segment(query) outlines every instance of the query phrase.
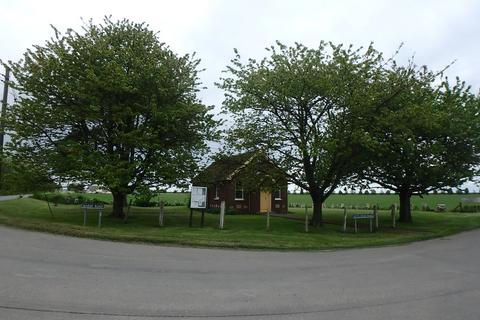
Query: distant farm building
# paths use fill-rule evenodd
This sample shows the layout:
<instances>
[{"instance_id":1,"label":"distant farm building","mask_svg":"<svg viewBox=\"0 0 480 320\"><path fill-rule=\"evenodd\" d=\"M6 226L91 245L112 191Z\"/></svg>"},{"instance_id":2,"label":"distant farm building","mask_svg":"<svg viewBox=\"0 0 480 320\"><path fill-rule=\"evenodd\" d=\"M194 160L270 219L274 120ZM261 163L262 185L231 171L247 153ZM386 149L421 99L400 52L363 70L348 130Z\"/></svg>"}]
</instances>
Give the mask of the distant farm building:
<instances>
[{"instance_id":1,"label":"distant farm building","mask_svg":"<svg viewBox=\"0 0 480 320\"><path fill-rule=\"evenodd\" d=\"M223 158L215 161L196 177L192 181L195 186L202 186L207 187L207 208L215 210L220 208L221 201L225 201L227 211L243 213L264 213L268 212L286 214L288 209L288 205L287 181L284 175L264 156L258 153L246 153Z\"/></svg>"}]
</instances>

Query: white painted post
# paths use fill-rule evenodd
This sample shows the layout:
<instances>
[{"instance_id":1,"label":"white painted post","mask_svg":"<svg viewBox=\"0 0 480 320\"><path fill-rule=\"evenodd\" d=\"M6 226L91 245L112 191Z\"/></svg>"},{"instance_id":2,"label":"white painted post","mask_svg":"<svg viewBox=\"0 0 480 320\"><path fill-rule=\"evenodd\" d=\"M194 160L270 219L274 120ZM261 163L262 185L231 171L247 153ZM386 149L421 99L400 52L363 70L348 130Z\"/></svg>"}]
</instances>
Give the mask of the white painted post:
<instances>
[{"instance_id":1,"label":"white painted post","mask_svg":"<svg viewBox=\"0 0 480 320\"><path fill-rule=\"evenodd\" d=\"M220 220L219 229L223 230L224 226L225 210L225 201L221 201L220 210Z\"/></svg>"},{"instance_id":2,"label":"white painted post","mask_svg":"<svg viewBox=\"0 0 480 320\"><path fill-rule=\"evenodd\" d=\"M305 232L308 233L308 226L309 222L308 215L308 210L307 205L304 205L305 209Z\"/></svg>"},{"instance_id":3,"label":"white painted post","mask_svg":"<svg viewBox=\"0 0 480 320\"><path fill-rule=\"evenodd\" d=\"M160 201L159 204L159 210L160 208L159 217L159 226L163 227L164 225L164 201Z\"/></svg>"},{"instance_id":4,"label":"white painted post","mask_svg":"<svg viewBox=\"0 0 480 320\"><path fill-rule=\"evenodd\" d=\"M268 231L270 228L270 212L268 209L267 213L266 228Z\"/></svg>"},{"instance_id":5,"label":"white painted post","mask_svg":"<svg viewBox=\"0 0 480 320\"><path fill-rule=\"evenodd\" d=\"M343 207L344 213L343 231L344 232L346 232L347 226L347 211L346 207Z\"/></svg>"}]
</instances>

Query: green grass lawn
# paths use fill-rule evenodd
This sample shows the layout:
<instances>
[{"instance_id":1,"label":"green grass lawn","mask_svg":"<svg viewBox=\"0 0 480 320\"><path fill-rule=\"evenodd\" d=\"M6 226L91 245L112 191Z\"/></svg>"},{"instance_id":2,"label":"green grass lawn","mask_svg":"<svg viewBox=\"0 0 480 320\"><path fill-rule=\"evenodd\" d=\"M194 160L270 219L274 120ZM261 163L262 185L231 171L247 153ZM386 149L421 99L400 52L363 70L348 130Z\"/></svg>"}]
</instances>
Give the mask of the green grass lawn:
<instances>
[{"instance_id":1,"label":"green grass lawn","mask_svg":"<svg viewBox=\"0 0 480 320\"><path fill-rule=\"evenodd\" d=\"M387 211L380 211L380 230L375 233L369 233L367 224L362 224L359 234L354 234L350 220L347 234L340 231L343 215L341 210L325 210L325 220L331 223L317 229L310 229L310 233L305 233L303 222L281 218L271 217L271 230L266 230L266 217L259 215L226 215L224 230L218 230L218 215L206 213L204 229L199 227L200 215L197 211L194 216L194 228L188 228L188 211L186 207L166 207L166 227L158 227L158 208L142 208L132 207L128 222L124 223L105 214L102 228L96 227L97 217L95 212L89 213L87 227L82 226L83 216L79 205L59 205L53 208L53 218L50 214L46 202L33 199L20 199L0 202L0 224L35 230L67 235L119 241L157 243L181 245L238 248L286 250L308 250L331 249L391 245L432 238L480 227L480 214L419 212L413 212L414 224L400 224L395 230L390 227L391 220ZM303 209L292 209L291 213L303 218ZM356 211L349 209L349 216ZM107 205L106 214L111 209Z\"/></svg>"}]
</instances>

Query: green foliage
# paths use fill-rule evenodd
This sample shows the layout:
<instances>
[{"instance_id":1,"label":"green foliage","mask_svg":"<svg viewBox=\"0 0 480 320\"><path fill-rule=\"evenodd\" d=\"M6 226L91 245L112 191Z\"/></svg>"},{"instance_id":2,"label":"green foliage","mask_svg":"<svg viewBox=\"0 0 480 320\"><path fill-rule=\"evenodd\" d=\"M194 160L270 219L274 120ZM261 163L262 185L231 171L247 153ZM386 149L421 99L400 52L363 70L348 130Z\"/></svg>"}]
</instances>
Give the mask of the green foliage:
<instances>
[{"instance_id":1,"label":"green foliage","mask_svg":"<svg viewBox=\"0 0 480 320\"><path fill-rule=\"evenodd\" d=\"M72 183L68 185L67 189L68 191L79 192L83 192L85 187L85 184L81 183Z\"/></svg>"},{"instance_id":2,"label":"green foliage","mask_svg":"<svg viewBox=\"0 0 480 320\"><path fill-rule=\"evenodd\" d=\"M93 198L87 197L81 195L58 193L51 193L35 192L32 196L32 198L40 200L48 201L56 204L72 204L93 203L97 203L108 204L108 202L97 198Z\"/></svg>"},{"instance_id":3,"label":"green foliage","mask_svg":"<svg viewBox=\"0 0 480 320\"><path fill-rule=\"evenodd\" d=\"M449 84L448 79L442 79L441 73L433 73L425 67L414 73L407 72L404 68L397 67L387 73L384 86L392 86L401 81L403 89L391 99L385 103L371 119L372 124L368 129L372 143L366 155L368 164L362 172L363 177L384 187L398 192L405 202L400 204L401 220L411 222L409 199L412 194L424 194L433 190L444 189L450 194L454 192L450 187L457 187L475 175L476 167L480 162L480 122L478 118L480 114L480 100L471 93L466 85L458 80L453 86Z\"/></svg>"},{"instance_id":4,"label":"green foliage","mask_svg":"<svg viewBox=\"0 0 480 320\"><path fill-rule=\"evenodd\" d=\"M58 187L51 177L49 172L46 167L42 164L35 163L28 158L24 158L19 155L14 155L13 158L9 157L4 158L2 162L2 178L1 193L8 194L20 194L38 191L54 191Z\"/></svg>"},{"instance_id":5,"label":"green foliage","mask_svg":"<svg viewBox=\"0 0 480 320\"><path fill-rule=\"evenodd\" d=\"M135 194L134 197L133 204L134 206L145 207L153 207L157 205L157 203L152 201L152 198L156 195L153 191L146 187L142 187L142 188L137 189Z\"/></svg>"},{"instance_id":6,"label":"green foliage","mask_svg":"<svg viewBox=\"0 0 480 320\"><path fill-rule=\"evenodd\" d=\"M122 215L121 209L125 196L141 186L185 184L195 172L198 158L207 150L205 140L213 137L216 123L208 112L211 108L202 105L196 96L200 82L197 73L199 61L190 55L178 56L159 40L156 34L143 23L134 23L127 20L115 21L105 18L102 24L86 23L81 33L68 29L65 35L54 29L56 35L42 46L38 45L26 52L22 61L9 64L15 76L14 88L19 92L19 98L12 107L9 116L9 128L13 133L10 148L13 152L27 155L39 163L45 163L55 176L78 180L106 186L116 196L118 215Z\"/></svg>"},{"instance_id":7,"label":"green foliage","mask_svg":"<svg viewBox=\"0 0 480 320\"><path fill-rule=\"evenodd\" d=\"M386 60L371 46L359 49L321 42L318 48L311 49L299 44L289 47L278 42L275 46L268 48L269 56L259 61L251 59L244 63L238 53L227 68L228 76L218 85L227 92L223 108L234 115L235 125L229 136L230 144L237 148L251 150L260 149L285 173L290 181L309 192L315 202L314 224L321 223L321 204L337 187L362 168L364 161L361 151L372 143L366 129L371 124L370 116L397 94L400 85L386 86L384 80L388 68L395 68L393 60ZM405 72L414 72L407 68Z\"/></svg>"}]
</instances>

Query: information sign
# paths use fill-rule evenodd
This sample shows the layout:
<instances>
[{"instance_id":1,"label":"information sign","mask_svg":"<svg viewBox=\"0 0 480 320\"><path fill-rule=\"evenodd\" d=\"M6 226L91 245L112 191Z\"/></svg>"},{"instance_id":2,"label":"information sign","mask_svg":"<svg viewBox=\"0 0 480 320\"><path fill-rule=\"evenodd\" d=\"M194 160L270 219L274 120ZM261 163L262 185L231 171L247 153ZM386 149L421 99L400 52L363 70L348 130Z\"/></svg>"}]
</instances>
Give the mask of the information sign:
<instances>
[{"instance_id":1,"label":"information sign","mask_svg":"<svg viewBox=\"0 0 480 320\"><path fill-rule=\"evenodd\" d=\"M207 189L206 187L202 187L192 186L191 195L191 202L190 207L194 209L205 209L206 207L207 201Z\"/></svg>"}]
</instances>

